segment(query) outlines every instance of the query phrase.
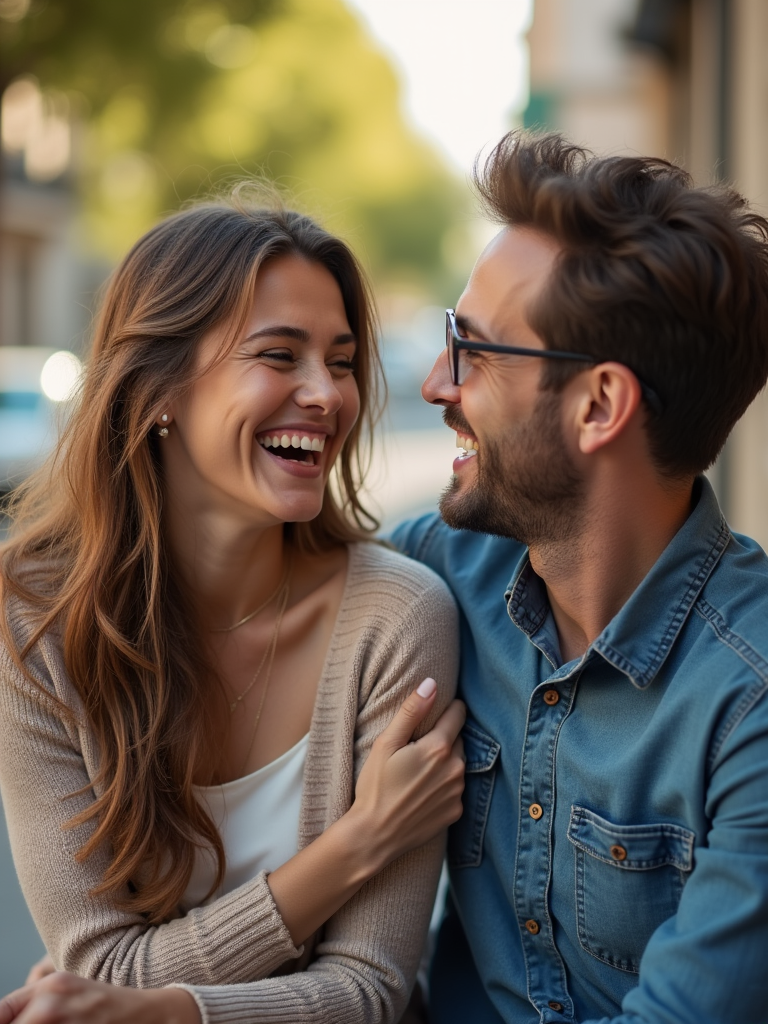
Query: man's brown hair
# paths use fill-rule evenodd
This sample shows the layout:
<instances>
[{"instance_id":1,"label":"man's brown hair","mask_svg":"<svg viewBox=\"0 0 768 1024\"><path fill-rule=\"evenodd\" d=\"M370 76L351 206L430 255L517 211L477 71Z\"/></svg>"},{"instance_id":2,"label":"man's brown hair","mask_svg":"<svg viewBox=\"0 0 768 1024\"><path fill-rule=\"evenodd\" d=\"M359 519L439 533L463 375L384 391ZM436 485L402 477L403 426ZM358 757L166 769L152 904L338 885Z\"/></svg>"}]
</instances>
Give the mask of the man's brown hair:
<instances>
[{"instance_id":1,"label":"man's brown hair","mask_svg":"<svg viewBox=\"0 0 768 1024\"><path fill-rule=\"evenodd\" d=\"M475 173L475 184L489 214L501 224L533 228L555 239L563 248L545 288L528 319L548 348L576 351L625 364L661 397L662 412L648 411L646 426L652 458L664 474L677 477L702 472L715 461L729 433L768 378L768 221L751 210L742 196L724 185L696 189L686 171L663 159L636 157L597 158L556 134L535 135L516 130L505 136ZM547 365L542 386L559 390L583 366Z\"/></svg>"}]
</instances>

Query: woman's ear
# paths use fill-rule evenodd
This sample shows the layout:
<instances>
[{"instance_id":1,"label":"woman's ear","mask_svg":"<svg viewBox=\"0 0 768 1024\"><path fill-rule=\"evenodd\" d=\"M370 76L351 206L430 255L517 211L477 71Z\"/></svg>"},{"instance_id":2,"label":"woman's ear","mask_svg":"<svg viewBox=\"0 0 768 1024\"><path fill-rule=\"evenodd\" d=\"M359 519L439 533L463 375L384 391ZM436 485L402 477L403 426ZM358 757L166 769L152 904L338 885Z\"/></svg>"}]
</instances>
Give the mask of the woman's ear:
<instances>
[{"instance_id":1,"label":"woman's ear","mask_svg":"<svg viewBox=\"0 0 768 1024\"><path fill-rule=\"evenodd\" d=\"M580 376L584 389L578 404L577 415L578 442L580 451L585 454L591 454L618 438L635 415L642 402L642 392L636 375L622 363L604 362Z\"/></svg>"}]
</instances>

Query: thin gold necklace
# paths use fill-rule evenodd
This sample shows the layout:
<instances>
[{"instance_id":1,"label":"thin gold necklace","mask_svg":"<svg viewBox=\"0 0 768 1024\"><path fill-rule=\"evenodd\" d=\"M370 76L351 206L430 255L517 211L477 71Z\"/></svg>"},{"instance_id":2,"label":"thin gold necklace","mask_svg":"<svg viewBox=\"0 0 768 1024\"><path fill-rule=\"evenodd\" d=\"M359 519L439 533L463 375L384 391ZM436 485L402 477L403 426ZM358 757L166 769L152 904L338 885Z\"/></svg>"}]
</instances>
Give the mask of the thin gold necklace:
<instances>
[{"instance_id":1,"label":"thin gold necklace","mask_svg":"<svg viewBox=\"0 0 768 1024\"><path fill-rule=\"evenodd\" d=\"M210 632L219 633L229 633L240 627L250 621L269 606L278 596L287 582L291 567L291 561L290 559L276 589L271 593L267 599L263 602L254 610L232 625L227 627L220 627L211 629Z\"/></svg>"},{"instance_id":2,"label":"thin gold necklace","mask_svg":"<svg viewBox=\"0 0 768 1024\"><path fill-rule=\"evenodd\" d=\"M234 714L238 707L253 688L256 683L269 656L270 656L270 669L282 618L287 602L290 591L290 577L292 565L292 559L288 566L287 573L282 582L280 590L272 597L281 596L275 626L267 646L255 672L245 689L230 702L230 715Z\"/></svg>"},{"instance_id":3,"label":"thin gold necklace","mask_svg":"<svg viewBox=\"0 0 768 1024\"><path fill-rule=\"evenodd\" d=\"M257 710L250 741L245 757L242 763L239 775L242 776L253 748L255 741L266 697L269 689L274 659L279 637L279 630L287 605L291 588L287 585L281 600L275 625L268 649L269 653L268 665L261 696Z\"/></svg>"}]
</instances>

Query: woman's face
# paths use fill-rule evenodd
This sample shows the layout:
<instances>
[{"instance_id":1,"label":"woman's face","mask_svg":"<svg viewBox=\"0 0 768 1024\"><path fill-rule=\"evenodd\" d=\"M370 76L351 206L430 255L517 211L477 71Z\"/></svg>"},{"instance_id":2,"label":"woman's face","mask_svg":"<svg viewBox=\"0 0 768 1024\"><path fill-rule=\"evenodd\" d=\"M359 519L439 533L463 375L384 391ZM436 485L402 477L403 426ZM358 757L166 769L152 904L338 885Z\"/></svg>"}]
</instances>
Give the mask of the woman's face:
<instances>
[{"instance_id":1,"label":"woman's face","mask_svg":"<svg viewBox=\"0 0 768 1024\"><path fill-rule=\"evenodd\" d=\"M226 328L216 329L202 339L197 358L199 367L211 366L170 410L169 435L160 441L165 479L171 498L191 513L221 513L238 518L250 526L274 526L277 522L308 521L319 514L330 470L359 414L359 394L353 371L357 343L347 319L340 290L331 273L322 265L291 255L271 259L259 270L251 309L242 335L223 359L216 360Z\"/></svg>"}]
</instances>

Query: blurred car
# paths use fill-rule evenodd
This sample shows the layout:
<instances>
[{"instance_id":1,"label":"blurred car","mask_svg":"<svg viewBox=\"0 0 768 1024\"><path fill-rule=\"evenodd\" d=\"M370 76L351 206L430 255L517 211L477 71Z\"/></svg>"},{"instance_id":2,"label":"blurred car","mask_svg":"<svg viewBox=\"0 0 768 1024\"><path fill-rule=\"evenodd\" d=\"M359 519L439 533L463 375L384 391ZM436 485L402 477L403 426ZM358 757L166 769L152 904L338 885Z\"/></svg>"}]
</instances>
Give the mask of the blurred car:
<instances>
[{"instance_id":1,"label":"blurred car","mask_svg":"<svg viewBox=\"0 0 768 1024\"><path fill-rule=\"evenodd\" d=\"M7 493L40 465L56 443L59 431L67 416L77 389L82 369L79 359L71 352L36 346L0 346L0 493Z\"/></svg>"}]
</instances>

